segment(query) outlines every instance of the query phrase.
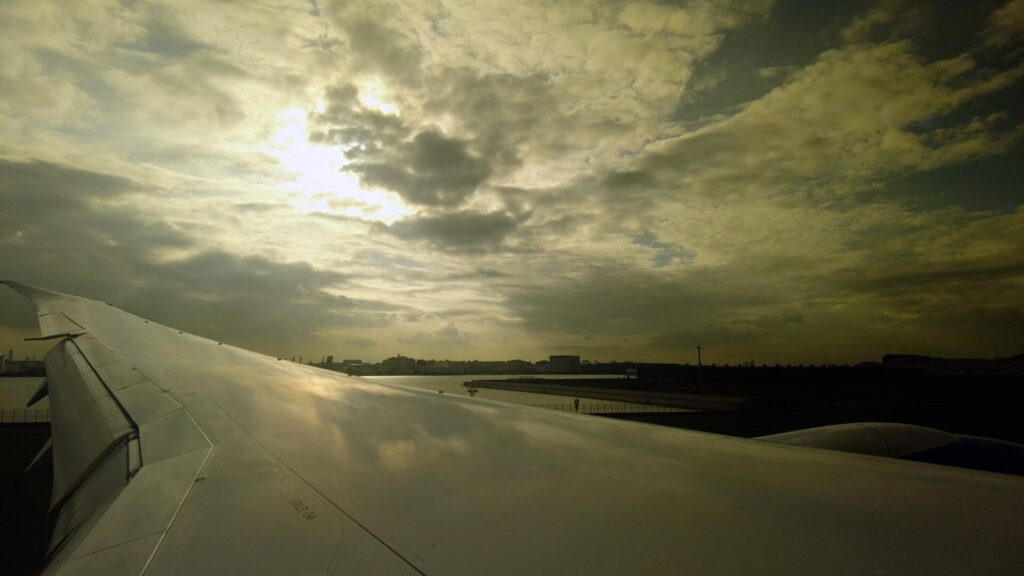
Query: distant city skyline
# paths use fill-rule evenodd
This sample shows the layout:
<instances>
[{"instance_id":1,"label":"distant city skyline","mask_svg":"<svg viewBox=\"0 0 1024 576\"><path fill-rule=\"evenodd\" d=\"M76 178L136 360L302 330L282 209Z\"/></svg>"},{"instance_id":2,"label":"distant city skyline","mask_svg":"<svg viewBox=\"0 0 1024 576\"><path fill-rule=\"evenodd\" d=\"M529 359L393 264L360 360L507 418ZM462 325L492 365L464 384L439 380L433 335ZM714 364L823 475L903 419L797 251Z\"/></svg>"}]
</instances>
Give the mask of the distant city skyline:
<instances>
[{"instance_id":1,"label":"distant city skyline","mask_svg":"<svg viewBox=\"0 0 1024 576\"><path fill-rule=\"evenodd\" d=\"M409 0L236 3L183 0L60 2L16 0L0 4L0 276L101 300L175 328L276 356L320 350L378 361L397 352L425 358L541 357L570 353L596 360L691 362L695 345L704 345L707 362L852 363L895 352L953 357L996 357L1019 353L1024 323L1024 0L961 2L727 0L434 3ZM31 308L8 289L0 292L0 347L43 352L48 345L22 342L35 333Z\"/></svg>"},{"instance_id":2,"label":"distant city skyline","mask_svg":"<svg viewBox=\"0 0 1024 576\"><path fill-rule=\"evenodd\" d=\"M306 358L306 364L359 376L388 375L444 375L497 374L514 375L574 374L675 377L700 380L702 373L728 378L731 373L780 379L780 374L803 375L810 373L827 378L829 374L846 378L855 373L865 377L875 376L878 368L908 370L912 373L942 375L997 375L1024 374L1024 352L1012 356L997 358L948 358L919 355L887 354L881 358L853 364L758 363L751 361L736 363L697 362L669 363L622 361L603 362L586 360L574 355L551 355L547 360L529 361L520 359L500 360L454 360L420 359L403 356L389 357L380 362L364 362L358 359L348 359L338 362L330 355L321 357L320 362L312 358Z\"/></svg>"}]
</instances>

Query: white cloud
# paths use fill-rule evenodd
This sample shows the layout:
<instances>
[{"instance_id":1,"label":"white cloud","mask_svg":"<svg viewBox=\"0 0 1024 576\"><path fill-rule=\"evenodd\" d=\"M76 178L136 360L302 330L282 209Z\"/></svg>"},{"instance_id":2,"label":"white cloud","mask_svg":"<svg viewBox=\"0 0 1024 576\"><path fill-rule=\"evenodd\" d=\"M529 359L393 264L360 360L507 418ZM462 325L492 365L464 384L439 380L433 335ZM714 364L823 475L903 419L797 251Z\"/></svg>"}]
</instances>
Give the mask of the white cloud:
<instances>
[{"instance_id":1,"label":"white cloud","mask_svg":"<svg viewBox=\"0 0 1024 576\"><path fill-rule=\"evenodd\" d=\"M346 344L383 355L400 337L437 356L538 356L586 342L596 354L668 360L693 338L717 339L721 351L745 359L758 350L785 355L787 342L810 347L834 337L833 360L879 351L891 343L942 341L929 333L937 320L977 321L951 344L1003 332L995 317L1019 318L1020 213L929 207L929 198L896 196L900 183L919 174L1020 151L1020 112L996 106L1024 75L1013 59L1020 1L1004 3L963 54L925 58L918 43L898 37L910 6L896 1L865 12L808 64L758 62L748 78L776 77L782 85L750 102L713 111L697 129L676 120L686 92L701 91L711 102L722 85L743 81L743 70L708 71L699 84L692 79L729 38L772 24L772 2L474 2L427 2L265 3L241 6L207 2L75 3L9 2L0 7L3 50L0 155L5 159L48 161L60 170L16 170L19 218L2 239L16 271L50 281L62 251L77 249L87 257L64 289L111 290L109 279L138 275L135 303L163 293L152 286L154 279L180 288L198 278L243 303L229 311L240 318L275 298L296 297L293 318L271 315L273 322L311 334L303 343L274 339L273 346ZM211 293L181 300L183 314L205 331ZM252 271L300 279L305 291L253 278ZM82 203L44 194L46 182ZM27 190L37 194L36 205L66 208L33 212ZM942 310L961 301L963 317ZM110 187L130 187L131 193L103 194Z\"/></svg>"}]
</instances>

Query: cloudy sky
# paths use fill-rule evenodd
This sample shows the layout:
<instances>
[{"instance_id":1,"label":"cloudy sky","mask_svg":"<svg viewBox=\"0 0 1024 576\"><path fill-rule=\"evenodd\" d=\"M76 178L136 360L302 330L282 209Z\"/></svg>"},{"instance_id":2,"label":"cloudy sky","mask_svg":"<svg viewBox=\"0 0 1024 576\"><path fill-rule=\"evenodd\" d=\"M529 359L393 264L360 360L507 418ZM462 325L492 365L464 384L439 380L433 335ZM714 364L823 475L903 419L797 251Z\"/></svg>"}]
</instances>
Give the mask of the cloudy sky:
<instances>
[{"instance_id":1,"label":"cloudy sky","mask_svg":"<svg viewBox=\"0 0 1024 576\"><path fill-rule=\"evenodd\" d=\"M6 0L0 8L0 276L105 300L165 324L271 354L379 359L398 353L424 358L539 359L556 352L592 359L691 361L700 343L709 362L838 362L876 359L885 352L992 357L1024 352L1024 1L926 1L706 0L653 2L505 0L384 0L340 2L75 1ZM0 297L0 350L33 351L21 338L35 334L31 309L6 289Z\"/></svg>"}]
</instances>

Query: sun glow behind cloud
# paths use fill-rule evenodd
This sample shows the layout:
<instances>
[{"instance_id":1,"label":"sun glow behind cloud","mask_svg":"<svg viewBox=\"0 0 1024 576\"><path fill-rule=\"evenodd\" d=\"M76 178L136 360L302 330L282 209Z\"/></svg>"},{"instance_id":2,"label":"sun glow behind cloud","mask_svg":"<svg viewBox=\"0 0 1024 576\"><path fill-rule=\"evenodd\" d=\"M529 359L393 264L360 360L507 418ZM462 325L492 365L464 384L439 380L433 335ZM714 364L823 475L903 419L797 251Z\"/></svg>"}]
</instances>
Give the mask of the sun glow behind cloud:
<instances>
[{"instance_id":1,"label":"sun glow behind cloud","mask_svg":"<svg viewBox=\"0 0 1024 576\"><path fill-rule=\"evenodd\" d=\"M389 101L387 91L384 84L382 82L374 80L365 82L360 85L359 94L359 100L363 107L374 110L389 115L394 115L399 113L398 107Z\"/></svg>"},{"instance_id":2,"label":"sun glow behind cloud","mask_svg":"<svg viewBox=\"0 0 1024 576\"><path fill-rule=\"evenodd\" d=\"M281 189L297 194L291 204L299 212L321 212L391 223L411 213L397 194L380 190L364 190L356 178L343 170L348 162L341 150L336 147L313 144L307 139L308 127L308 113L300 108L287 108L277 114L277 127L263 151L278 160L283 168L290 174L291 179L280 184Z\"/></svg>"}]
</instances>

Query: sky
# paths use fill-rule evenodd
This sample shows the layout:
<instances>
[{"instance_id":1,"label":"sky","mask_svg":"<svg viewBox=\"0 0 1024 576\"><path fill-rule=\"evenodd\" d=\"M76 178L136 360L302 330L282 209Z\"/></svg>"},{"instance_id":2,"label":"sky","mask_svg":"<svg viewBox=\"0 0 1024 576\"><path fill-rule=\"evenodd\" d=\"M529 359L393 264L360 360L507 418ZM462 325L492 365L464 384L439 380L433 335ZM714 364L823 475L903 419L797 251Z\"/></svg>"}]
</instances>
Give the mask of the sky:
<instances>
[{"instance_id":1,"label":"sky","mask_svg":"<svg viewBox=\"0 0 1024 576\"><path fill-rule=\"evenodd\" d=\"M928 1L695 0L686 2L381 0L340 2L80 1L5 0L0 9L0 276L102 300L176 328L277 356L382 359L396 354L437 359L542 359L551 354L580 354L584 359L691 362L701 344L706 362L830 363L878 360L885 353L991 357L1024 353L1024 1ZM20 356L45 352L45 346L21 341L37 332L31 306L5 288L0 295L0 349Z\"/></svg>"}]
</instances>

